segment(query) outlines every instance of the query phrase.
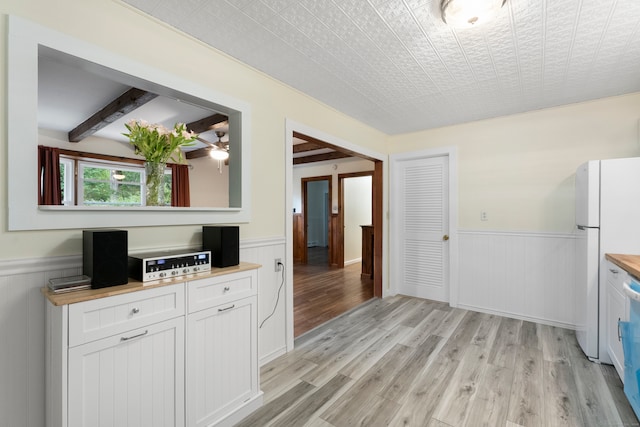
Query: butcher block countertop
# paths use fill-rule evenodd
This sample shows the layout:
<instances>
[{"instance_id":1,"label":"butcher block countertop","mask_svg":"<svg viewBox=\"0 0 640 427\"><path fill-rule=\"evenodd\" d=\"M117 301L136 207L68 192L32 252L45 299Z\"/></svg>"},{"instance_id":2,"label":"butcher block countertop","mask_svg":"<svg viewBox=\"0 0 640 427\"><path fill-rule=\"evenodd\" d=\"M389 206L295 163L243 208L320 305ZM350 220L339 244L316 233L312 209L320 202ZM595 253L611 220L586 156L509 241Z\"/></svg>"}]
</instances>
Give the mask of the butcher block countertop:
<instances>
[{"instance_id":1,"label":"butcher block countertop","mask_svg":"<svg viewBox=\"0 0 640 427\"><path fill-rule=\"evenodd\" d=\"M70 304L138 291L168 285L212 277L260 268L261 264L256 264L244 262L240 262L240 265L222 268L212 267L210 271L173 278L143 282L138 281L130 278L127 284L96 289L79 290L59 293L54 293L47 286L40 290L53 305L58 306Z\"/></svg>"},{"instance_id":2,"label":"butcher block countertop","mask_svg":"<svg viewBox=\"0 0 640 427\"><path fill-rule=\"evenodd\" d=\"M640 278L640 255L613 254L606 253L606 259L612 262L618 266L623 269L636 278Z\"/></svg>"}]
</instances>

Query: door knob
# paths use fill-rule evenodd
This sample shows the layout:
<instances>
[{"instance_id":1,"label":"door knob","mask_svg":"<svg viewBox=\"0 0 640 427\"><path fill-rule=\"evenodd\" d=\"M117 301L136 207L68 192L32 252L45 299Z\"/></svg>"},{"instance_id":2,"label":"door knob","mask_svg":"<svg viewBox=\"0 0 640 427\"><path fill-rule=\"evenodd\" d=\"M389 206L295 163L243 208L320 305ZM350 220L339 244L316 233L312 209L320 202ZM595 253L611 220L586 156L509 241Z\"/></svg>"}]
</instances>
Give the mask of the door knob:
<instances>
[{"instance_id":1,"label":"door knob","mask_svg":"<svg viewBox=\"0 0 640 427\"><path fill-rule=\"evenodd\" d=\"M449 240L449 236L445 234L442 239L443 241L447 241Z\"/></svg>"}]
</instances>

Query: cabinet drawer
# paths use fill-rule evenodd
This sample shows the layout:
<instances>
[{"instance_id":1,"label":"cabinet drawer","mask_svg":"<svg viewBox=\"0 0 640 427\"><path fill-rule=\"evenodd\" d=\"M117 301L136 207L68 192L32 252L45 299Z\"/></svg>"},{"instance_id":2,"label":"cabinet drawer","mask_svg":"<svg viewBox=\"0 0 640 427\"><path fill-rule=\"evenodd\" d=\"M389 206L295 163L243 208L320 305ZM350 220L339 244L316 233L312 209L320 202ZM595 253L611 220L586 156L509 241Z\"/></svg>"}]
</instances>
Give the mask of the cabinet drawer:
<instances>
[{"instance_id":1,"label":"cabinet drawer","mask_svg":"<svg viewBox=\"0 0 640 427\"><path fill-rule=\"evenodd\" d=\"M630 278L627 272L623 268L619 267L611 262L607 261L607 281L609 285L614 287L619 293L624 294L623 284L626 280L628 282Z\"/></svg>"},{"instance_id":2,"label":"cabinet drawer","mask_svg":"<svg viewBox=\"0 0 640 427\"><path fill-rule=\"evenodd\" d=\"M184 315L184 283L150 289L73 304L69 305L69 346L71 347L131 330L179 316Z\"/></svg>"},{"instance_id":3,"label":"cabinet drawer","mask_svg":"<svg viewBox=\"0 0 640 427\"><path fill-rule=\"evenodd\" d=\"M257 274L252 270L192 281L187 284L188 302L188 312L191 313L250 296L257 294Z\"/></svg>"}]
</instances>

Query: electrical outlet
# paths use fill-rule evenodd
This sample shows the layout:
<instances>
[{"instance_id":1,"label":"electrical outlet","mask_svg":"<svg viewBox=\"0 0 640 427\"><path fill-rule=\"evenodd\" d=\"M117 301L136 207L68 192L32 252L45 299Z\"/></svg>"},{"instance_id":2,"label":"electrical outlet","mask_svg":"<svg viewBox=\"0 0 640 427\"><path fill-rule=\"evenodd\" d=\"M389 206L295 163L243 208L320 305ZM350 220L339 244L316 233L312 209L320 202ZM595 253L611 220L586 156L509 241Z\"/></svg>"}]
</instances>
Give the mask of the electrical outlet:
<instances>
[{"instance_id":1,"label":"electrical outlet","mask_svg":"<svg viewBox=\"0 0 640 427\"><path fill-rule=\"evenodd\" d=\"M279 272L282 266L281 267L282 262L280 258L276 258L274 261L274 270L275 272Z\"/></svg>"},{"instance_id":2,"label":"electrical outlet","mask_svg":"<svg viewBox=\"0 0 640 427\"><path fill-rule=\"evenodd\" d=\"M486 211L481 211L481 213L480 217L481 221L486 221L488 220L488 216Z\"/></svg>"}]
</instances>

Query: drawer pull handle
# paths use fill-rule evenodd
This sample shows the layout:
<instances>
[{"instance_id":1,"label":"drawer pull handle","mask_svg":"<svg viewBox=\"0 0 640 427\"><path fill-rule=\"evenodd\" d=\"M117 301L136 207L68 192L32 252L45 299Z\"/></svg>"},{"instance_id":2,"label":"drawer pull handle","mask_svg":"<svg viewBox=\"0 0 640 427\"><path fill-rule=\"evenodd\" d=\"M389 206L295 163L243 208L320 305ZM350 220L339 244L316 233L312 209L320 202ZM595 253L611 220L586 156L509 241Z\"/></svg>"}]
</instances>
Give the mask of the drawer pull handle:
<instances>
[{"instance_id":1,"label":"drawer pull handle","mask_svg":"<svg viewBox=\"0 0 640 427\"><path fill-rule=\"evenodd\" d=\"M621 318L618 318L617 330L618 336L618 341L621 341L621 337L620 326Z\"/></svg>"},{"instance_id":2,"label":"drawer pull handle","mask_svg":"<svg viewBox=\"0 0 640 427\"><path fill-rule=\"evenodd\" d=\"M221 312L229 310L234 308L235 306L235 304L234 304L230 306L225 308L218 309L218 312Z\"/></svg>"},{"instance_id":3,"label":"drawer pull handle","mask_svg":"<svg viewBox=\"0 0 640 427\"><path fill-rule=\"evenodd\" d=\"M140 309L138 307L134 307L131 311L132 314L136 314L140 312Z\"/></svg>"},{"instance_id":4,"label":"drawer pull handle","mask_svg":"<svg viewBox=\"0 0 640 427\"><path fill-rule=\"evenodd\" d=\"M614 274L618 274L619 272L618 270L614 269L609 269L610 272Z\"/></svg>"},{"instance_id":5,"label":"drawer pull handle","mask_svg":"<svg viewBox=\"0 0 640 427\"><path fill-rule=\"evenodd\" d=\"M148 334L148 330L143 331L145 332L133 336L127 337L121 337L121 342L130 340L144 336Z\"/></svg>"},{"instance_id":6,"label":"drawer pull handle","mask_svg":"<svg viewBox=\"0 0 640 427\"><path fill-rule=\"evenodd\" d=\"M225 286L224 288L224 292L226 292L230 291L230 287L229 286Z\"/></svg>"}]
</instances>

